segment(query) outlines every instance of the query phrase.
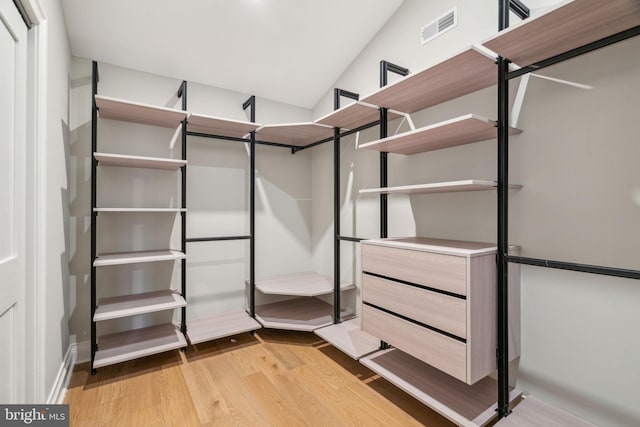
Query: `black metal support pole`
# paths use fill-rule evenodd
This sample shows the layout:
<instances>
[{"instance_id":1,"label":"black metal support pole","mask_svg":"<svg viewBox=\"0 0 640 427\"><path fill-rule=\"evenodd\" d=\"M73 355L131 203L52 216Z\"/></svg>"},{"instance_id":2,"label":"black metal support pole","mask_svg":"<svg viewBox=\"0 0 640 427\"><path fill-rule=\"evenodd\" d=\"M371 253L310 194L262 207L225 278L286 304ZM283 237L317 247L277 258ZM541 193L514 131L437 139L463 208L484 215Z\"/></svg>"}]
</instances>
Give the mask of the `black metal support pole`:
<instances>
[{"instance_id":1,"label":"black metal support pole","mask_svg":"<svg viewBox=\"0 0 640 427\"><path fill-rule=\"evenodd\" d=\"M98 65L96 61L92 61L92 116L91 139L91 160L92 164L91 175L91 265L91 355L91 371L93 375L97 371L93 368L97 349L97 328L94 319L97 304L96 281L96 268L94 265L97 253L97 242L96 237L97 223L97 213L95 209L97 206L97 161L94 154L97 150L97 107L95 101L95 95L97 94L98 78Z\"/></svg>"},{"instance_id":2,"label":"black metal support pole","mask_svg":"<svg viewBox=\"0 0 640 427\"><path fill-rule=\"evenodd\" d=\"M511 11L513 11L516 15L522 19L527 19L530 15L530 10L525 4L518 0L510 0L509 5Z\"/></svg>"},{"instance_id":3,"label":"black metal support pole","mask_svg":"<svg viewBox=\"0 0 640 427\"><path fill-rule=\"evenodd\" d=\"M508 241L508 121L508 104L509 100L508 87L508 60L498 57L498 81L497 160L498 165L497 192L497 352L496 350L498 377L498 417L502 418L510 414L509 401L508 333L508 265L507 261ZM499 31L509 27L509 0L499 0Z\"/></svg>"},{"instance_id":4,"label":"black metal support pole","mask_svg":"<svg viewBox=\"0 0 640 427\"><path fill-rule=\"evenodd\" d=\"M182 252L186 254L187 248L186 232L187 214L186 210L187 206L187 168L186 164L181 167L181 205L185 210L181 212L181 229L182 237L181 248ZM185 118L182 123L182 160L187 160L187 119ZM186 301L186 258L181 259L181 294ZM182 98L182 110L187 111L187 82L183 81L178 92L178 96ZM181 333L187 334L186 306L181 308Z\"/></svg>"},{"instance_id":5,"label":"black metal support pole","mask_svg":"<svg viewBox=\"0 0 640 427\"><path fill-rule=\"evenodd\" d=\"M251 317L255 319L255 156L255 147L256 143L255 136L255 131L250 132L250 219L249 223L250 233L250 257L249 300L249 312ZM255 123L255 96L252 95L243 105L243 109L250 108L250 121Z\"/></svg>"}]
</instances>

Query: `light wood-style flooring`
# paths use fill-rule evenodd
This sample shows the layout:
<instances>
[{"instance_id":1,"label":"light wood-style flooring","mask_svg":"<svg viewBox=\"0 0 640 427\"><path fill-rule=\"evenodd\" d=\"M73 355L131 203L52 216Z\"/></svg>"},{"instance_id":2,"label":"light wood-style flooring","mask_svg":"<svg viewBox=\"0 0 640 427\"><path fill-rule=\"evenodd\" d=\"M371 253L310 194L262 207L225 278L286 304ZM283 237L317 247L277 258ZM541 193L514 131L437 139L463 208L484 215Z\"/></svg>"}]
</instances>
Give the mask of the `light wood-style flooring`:
<instances>
[{"instance_id":1,"label":"light wood-style flooring","mask_svg":"<svg viewBox=\"0 0 640 427\"><path fill-rule=\"evenodd\" d=\"M98 426L195 426L417 426L424 425L436 427L453 425L371 371L311 333L270 330L259 330L254 337L248 333L189 347L186 353L175 351L102 368L92 377L88 363L76 366L65 400L70 406L71 426L81 427Z\"/></svg>"}]
</instances>

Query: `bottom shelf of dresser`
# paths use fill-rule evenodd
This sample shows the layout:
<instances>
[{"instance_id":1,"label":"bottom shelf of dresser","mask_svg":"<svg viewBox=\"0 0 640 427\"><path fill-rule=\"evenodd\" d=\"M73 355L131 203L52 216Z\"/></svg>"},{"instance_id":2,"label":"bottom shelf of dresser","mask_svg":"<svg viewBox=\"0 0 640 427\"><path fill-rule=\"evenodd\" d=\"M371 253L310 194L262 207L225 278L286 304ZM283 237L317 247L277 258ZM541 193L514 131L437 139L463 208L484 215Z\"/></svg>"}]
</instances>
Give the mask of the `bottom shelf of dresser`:
<instances>
[{"instance_id":1,"label":"bottom shelf of dresser","mask_svg":"<svg viewBox=\"0 0 640 427\"><path fill-rule=\"evenodd\" d=\"M411 356L396 349L388 349L360 359L361 363L424 404L453 422L461 426L484 426L496 417L497 382L488 376L472 385L468 385ZM522 394L513 388L510 394L510 401L514 401Z\"/></svg>"},{"instance_id":2,"label":"bottom shelf of dresser","mask_svg":"<svg viewBox=\"0 0 640 427\"><path fill-rule=\"evenodd\" d=\"M186 340L178 327L170 323L157 325L118 333L104 335L99 337L99 349L96 353L93 365L94 369L134 359L185 347L187 346Z\"/></svg>"},{"instance_id":3,"label":"bottom shelf of dresser","mask_svg":"<svg viewBox=\"0 0 640 427\"><path fill-rule=\"evenodd\" d=\"M262 305L256 306L255 311L256 315L255 318L265 328L279 329L311 332L319 328L333 324L333 306L314 297L300 297L283 301ZM355 317L352 313L342 310L340 314L343 321Z\"/></svg>"}]
</instances>

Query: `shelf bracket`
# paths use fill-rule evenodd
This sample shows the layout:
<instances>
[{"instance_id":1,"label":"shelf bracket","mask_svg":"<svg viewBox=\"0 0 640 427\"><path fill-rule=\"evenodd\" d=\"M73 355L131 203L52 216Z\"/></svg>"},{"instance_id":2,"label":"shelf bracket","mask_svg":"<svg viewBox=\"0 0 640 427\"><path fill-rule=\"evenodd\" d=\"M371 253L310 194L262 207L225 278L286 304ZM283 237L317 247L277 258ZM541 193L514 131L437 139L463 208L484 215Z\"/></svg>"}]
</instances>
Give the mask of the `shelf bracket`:
<instances>
[{"instance_id":1,"label":"shelf bracket","mask_svg":"<svg viewBox=\"0 0 640 427\"><path fill-rule=\"evenodd\" d=\"M510 10L523 20L530 17L530 10L525 4L518 0L510 0L509 5Z\"/></svg>"}]
</instances>

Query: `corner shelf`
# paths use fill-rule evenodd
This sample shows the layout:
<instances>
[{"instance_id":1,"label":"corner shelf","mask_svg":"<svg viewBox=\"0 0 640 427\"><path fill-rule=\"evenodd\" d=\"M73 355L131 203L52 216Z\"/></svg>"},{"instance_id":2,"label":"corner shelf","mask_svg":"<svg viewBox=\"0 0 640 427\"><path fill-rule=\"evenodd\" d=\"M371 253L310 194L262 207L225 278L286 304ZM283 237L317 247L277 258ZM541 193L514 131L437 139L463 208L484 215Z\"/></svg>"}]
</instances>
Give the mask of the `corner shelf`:
<instances>
[{"instance_id":1,"label":"corner shelf","mask_svg":"<svg viewBox=\"0 0 640 427\"><path fill-rule=\"evenodd\" d=\"M186 212L186 208L94 208L93 211L96 212L106 212L135 213L175 213Z\"/></svg>"},{"instance_id":2,"label":"corner shelf","mask_svg":"<svg viewBox=\"0 0 640 427\"><path fill-rule=\"evenodd\" d=\"M397 349L388 349L360 359L362 364L415 398L419 401L458 425L465 426L484 426L497 416L496 411L497 382L488 376L472 385L468 385ZM517 399L521 393L513 389L510 394L510 401Z\"/></svg>"},{"instance_id":3,"label":"corner shelf","mask_svg":"<svg viewBox=\"0 0 640 427\"><path fill-rule=\"evenodd\" d=\"M476 180L466 180L446 182L423 184L412 185L392 187L363 189L359 190L359 194L428 194L473 191L487 191L496 189L496 183L492 181ZM522 185L509 185L509 189L521 189Z\"/></svg>"},{"instance_id":4,"label":"corner shelf","mask_svg":"<svg viewBox=\"0 0 640 427\"><path fill-rule=\"evenodd\" d=\"M99 337L99 349L96 353L93 365L94 369L150 355L164 352L180 348L186 347L187 343L184 337L177 327L170 323L159 325L112 334L105 335Z\"/></svg>"},{"instance_id":5,"label":"corner shelf","mask_svg":"<svg viewBox=\"0 0 640 427\"><path fill-rule=\"evenodd\" d=\"M266 328L281 329L311 332L319 328L333 324L332 313L333 315L333 306L314 297L300 297L293 299L279 302L256 306L256 320ZM343 321L355 317L352 313L342 310L341 317Z\"/></svg>"},{"instance_id":6,"label":"corner shelf","mask_svg":"<svg viewBox=\"0 0 640 427\"><path fill-rule=\"evenodd\" d=\"M378 121L380 118L380 113L377 106L357 101L345 106L326 115L316 120L315 123L350 130ZM388 113L388 120L394 120L402 116L392 111Z\"/></svg>"},{"instance_id":7,"label":"corner shelf","mask_svg":"<svg viewBox=\"0 0 640 427\"><path fill-rule=\"evenodd\" d=\"M102 118L170 128L177 128L186 117L189 114L185 111L123 100L100 95L95 95L95 102L99 113L99 117Z\"/></svg>"},{"instance_id":8,"label":"corner shelf","mask_svg":"<svg viewBox=\"0 0 640 427\"><path fill-rule=\"evenodd\" d=\"M265 294L281 295L304 296L310 297L328 294L332 293L334 289L333 279L316 273L296 273L269 277L255 280L256 289ZM355 285L351 283L341 283L340 291L347 291L355 288Z\"/></svg>"},{"instance_id":9,"label":"corner shelf","mask_svg":"<svg viewBox=\"0 0 640 427\"><path fill-rule=\"evenodd\" d=\"M262 327L257 321L250 317L248 313L244 311L232 311L187 321L187 335L190 343L195 344L233 335L256 330Z\"/></svg>"},{"instance_id":10,"label":"corner shelf","mask_svg":"<svg viewBox=\"0 0 640 427\"><path fill-rule=\"evenodd\" d=\"M177 170L188 163L186 160L182 160L162 158L138 156L102 153L95 152L94 156L101 166L127 167L144 168L156 169Z\"/></svg>"},{"instance_id":11,"label":"corner shelf","mask_svg":"<svg viewBox=\"0 0 640 427\"><path fill-rule=\"evenodd\" d=\"M153 262L175 260L186 258L184 253L176 250L172 250L167 250L145 251L128 252L104 254L99 254L96 258L94 262L95 267L127 264Z\"/></svg>"},{"instance_id":12,"label":"corner shelf","mask_svg":"<svg viewBox=\"0 0 640 427\"><path fill-rule=\"evenodd\" d=\"M187 129L189 132L193 132L241 138L260 127L260 125L255 123L221 118L207 115L193 113L188 117Z\"/></svg>"},{"instance_id":13,"label":"corner shelf","mask_svg":"<svg viewBox=\"0 0 640 427\"><path fill-rule=\"evenodd\" d=\"M613 0L604 2L596 0L575 0L564 4L532 19L524 20L520 25L514 26L499 33L482 45L522 67L526 66L596 41L640 25L640 3L635 0Z\"/></svg>"},{"instance_id":14,"label":"corner shelf","mask_svg":"<svg viewBox=\"0 0 640 427\"><path fill-rule=\"evenodd\" d=\"M511 414L507 417L499 421L496 425L502 427L527 427L548 426L557 425L565 427L595 427L595 424L590 423L567 412L552 406L544 402L530 396L525 398L515 406Z\"/></svg>"},{"instance_id":15,"label":"corner shelf","mask_svg":"<svg viewBox=\"0 0 640 427\"><path fill-rule=\"evenodd\" d=\"M256 138L261 141L284 144L295 146L305 146L318 141L329 138L333 136L333 128L323 125L315 123L296 123L292 124L287 124L265 125L256 130Z\"/></svg>"},{"instance_id":16,"label":"corner shelf","mask_svg":"<svg viewBox=\"0 0 640 427\"><path fill-rule=\"evenodd\" d=\"M361 329L361 321L358 317L353 319L314 330L314 333L355 360L359 360L360 358L375 352L379 350L380 343L380 339L366 332Z\"/></svg>"},{"instance_id":17,"label":"corner shelf","mask_svg":"<svg viewBox=\"0 0 640 427\"><path fill-rule=\"evenodd\" d=\"M388 108L405 113L412 113L465 95L496 84L497 78L495 59L476 47L472 46L463 51L423 70L409 75L385 87L362 99L362 102Z\"/></svg>"},{"instance_id":18,"label":"corner shelf","mask_svg":"<svg viewBox=\"0 0 640 427\"><path fill-rule=\"evenodd\" d=\"M96 321L101 321L153 312L168 310L186 306L186 302L182 296L177 292L170 290L161 291L106 298L99 299L93 320Z\"/></svg>"},{"instance_id":19,"label":"corner shelf","mask_svg":"<svg viewBox=\"0 0 640 427\"><path fill-rule=\"evenodd\" d=\"M410 155L492 139L496 139L497 133L495 121L475 114L468 114L459 117L424 127L360 145L359 149L365 149ZM520 129L510 128L510 135L523 133Z\"/></svg>"}]
</instances>

